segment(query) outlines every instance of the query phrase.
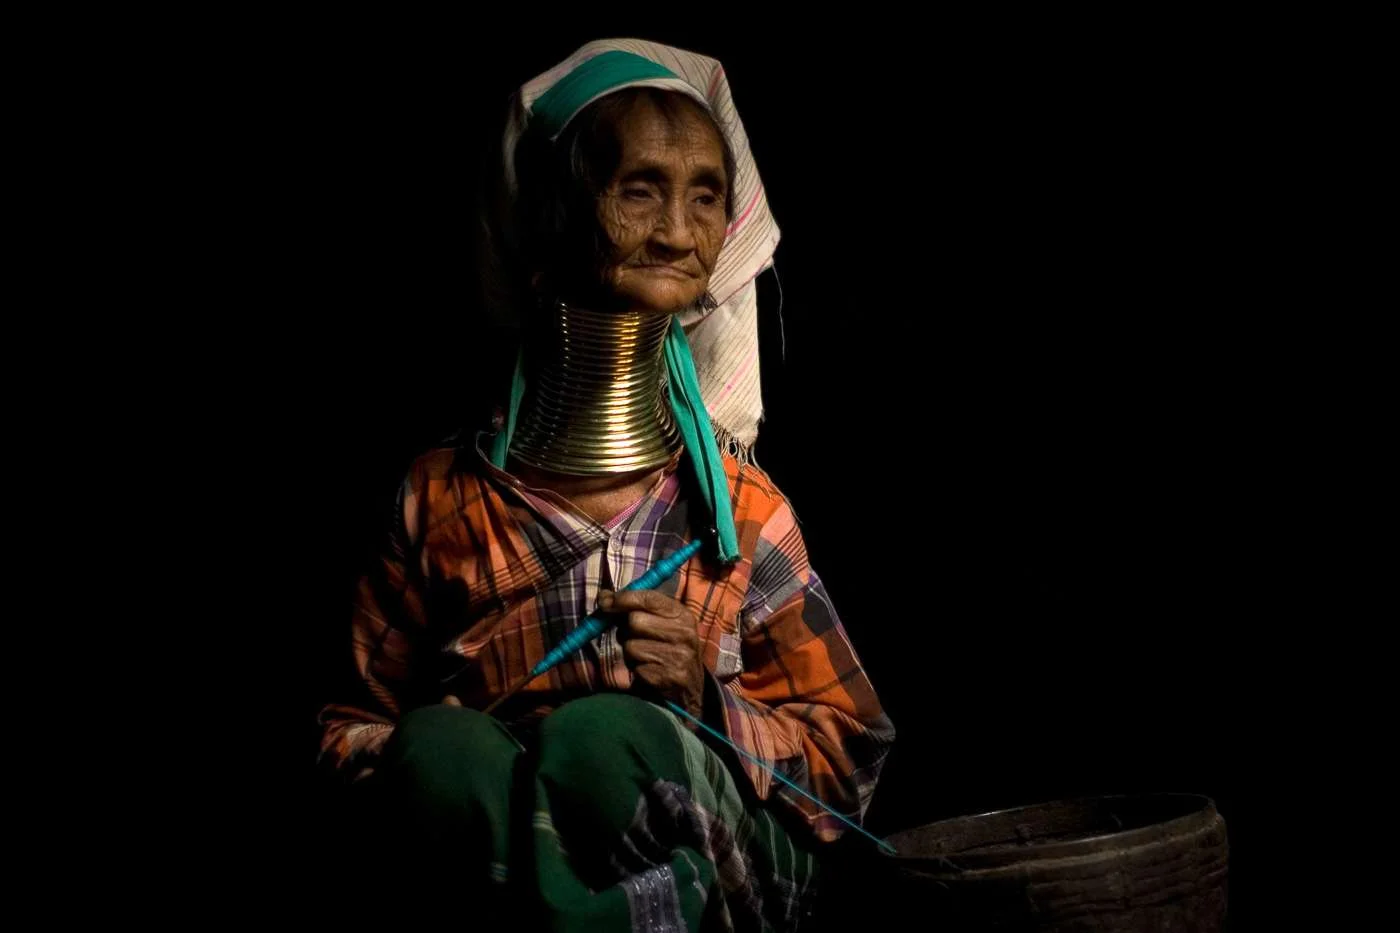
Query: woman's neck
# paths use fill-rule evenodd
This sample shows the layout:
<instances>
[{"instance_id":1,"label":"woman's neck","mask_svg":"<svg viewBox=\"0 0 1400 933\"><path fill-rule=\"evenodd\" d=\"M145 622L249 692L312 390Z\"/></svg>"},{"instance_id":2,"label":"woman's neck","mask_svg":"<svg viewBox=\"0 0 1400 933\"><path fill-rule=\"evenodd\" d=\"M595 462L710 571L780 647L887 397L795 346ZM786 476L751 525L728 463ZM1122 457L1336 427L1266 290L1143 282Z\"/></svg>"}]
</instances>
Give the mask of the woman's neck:
<instances>
[{"instance_id":1,"label":"woman's neck","mask_svg":"<svg viewBox=\"0 0 1400 933\"><path fill-rule=\"evenodd\" d=\"M538 489L547 489L562 497L597 524L605 525L648 493L658 480L664 468L651 468L633 473L598 476L577 476L546 471L512 460L509 466L512 473L526 485Z\"/></svg>"},{"instance_id":2,"label":"woman's neck","mask_svg":"<svg viewBox=\"0 0 1400 933\"><path fill-rule=\"evenodd\" d=\"M566 495L565 486L579 496L636 486L667 463L682 443L664 391L664 343L671 320L668 315L627 312L597 313L559 305L528 339L526 350L527 389L511 444L510 455L521 468L531 470L542 485Z\"/></svg>"}]
</instances>

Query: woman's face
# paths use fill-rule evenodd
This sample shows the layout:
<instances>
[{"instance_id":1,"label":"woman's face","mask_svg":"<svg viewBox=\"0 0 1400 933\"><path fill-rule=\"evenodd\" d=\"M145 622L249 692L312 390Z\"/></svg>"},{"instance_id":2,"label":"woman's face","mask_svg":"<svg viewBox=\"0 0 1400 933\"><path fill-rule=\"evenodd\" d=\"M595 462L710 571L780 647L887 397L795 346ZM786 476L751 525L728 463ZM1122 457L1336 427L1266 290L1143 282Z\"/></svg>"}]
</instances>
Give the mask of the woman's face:
<instances>
[{"instance_id":1,"label":"woman's face","mask_svg":"<svg viewBox=\"0 0 1400 933\"><path fill-rule=\"evenodd\" d=\"M598 218L613 248L603 270L603 286L628 310L657 313L676 313L694 305L705 293L726 232L726 179L721 141L712 123L694 107L680 107L669 118L643 97L619 123L621 158L617 170L598 199Z\"/></svg>"}]
</instances>

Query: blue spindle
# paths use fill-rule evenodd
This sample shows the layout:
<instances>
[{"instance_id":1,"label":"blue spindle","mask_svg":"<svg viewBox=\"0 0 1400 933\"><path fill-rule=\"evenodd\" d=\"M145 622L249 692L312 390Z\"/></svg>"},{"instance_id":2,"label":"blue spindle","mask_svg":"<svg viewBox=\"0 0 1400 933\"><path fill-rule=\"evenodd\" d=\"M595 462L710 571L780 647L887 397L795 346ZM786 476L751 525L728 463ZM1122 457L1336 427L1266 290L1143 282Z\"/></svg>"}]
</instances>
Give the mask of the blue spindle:
<instances>
[{"instance_id":1,"label":"blue spindle","mask_svg":"<svg viewBox=\"0 0 1400 933\"><path fill-rule=\"evenodd\" d=\"M607 617L594 614L586 618L583 623L559 642L544 658L533 667L529 675L531 679L545 673L601 634L615 621L616 617ZM654 589L670 577L703 546L701 541L692 541L671 555L661 560L643 575L625 587L622 591L633 591Z\"/></svg>"}]
</instances>

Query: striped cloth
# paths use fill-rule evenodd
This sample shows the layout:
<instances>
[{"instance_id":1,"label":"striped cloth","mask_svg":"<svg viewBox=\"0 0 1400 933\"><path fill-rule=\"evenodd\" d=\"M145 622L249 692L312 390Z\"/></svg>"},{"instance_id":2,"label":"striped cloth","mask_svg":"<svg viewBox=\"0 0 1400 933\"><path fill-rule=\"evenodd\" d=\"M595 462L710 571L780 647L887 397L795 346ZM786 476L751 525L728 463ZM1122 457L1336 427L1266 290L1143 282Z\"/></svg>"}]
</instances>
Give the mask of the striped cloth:
<instances>
[{"instance_id":1,"label":"striped cloth","mask_svg":"<svg viewBox=\"0 0 1400 933\"><path fill-rule=\"evenodd\" d=\"M516 188L512 170L516 145L534 118L534 104L585 63L609 53L626 52L657 64L675 77L643 77L610 86L609 92L636 86L660 87L689 95L707 109L724 134L735 159L736 177L732 181L735 211L708 288L718 305L713 311L690 310L679 317L687 333L703 397L722 446L746 460L762 417L756 277L771 265L780 237L753 157L746 132L735 107L723 66L715 59L643 40L600 40L586 44L555 67L526 83L514 97L504 141L503 161L507 194L513 198ZM596 98L584 98L571 107L573 114Z\"/></svg>"},{"instance_id":2,"label":"striped cloth","mask_svg":"<svg viewBox=\"0 0 1400 933\"><path fill-rule=\"evenodd\" d=\"M605 525L596 523L553 492L529 489L508 473L495 468L478 448L437 450L419 459L402 487L398 525L377 569L359 586L353 618L354 654L363 693L356 702L323 710L322 758L352 776L370 770L399 717L415 707L438 703L448 691L478 710L502 694L594 609L599 589L620 589L692 538L692 505L679 455L648 493ZM708 682L707 718L741 748L853 820L863 816L894 733L818 577L809 565L804 543L788 501L757 468L724 457L742 558L729 568L695 557L659 590L685 604L695 615ZM498 712L518 729L574 698L630 688L632 680L614 632L537 679ZM839 820L781 787L762 767L738 762L758 796L794 809L820 841L835 839L844 828Z\"/></svg>"}]
</instances>

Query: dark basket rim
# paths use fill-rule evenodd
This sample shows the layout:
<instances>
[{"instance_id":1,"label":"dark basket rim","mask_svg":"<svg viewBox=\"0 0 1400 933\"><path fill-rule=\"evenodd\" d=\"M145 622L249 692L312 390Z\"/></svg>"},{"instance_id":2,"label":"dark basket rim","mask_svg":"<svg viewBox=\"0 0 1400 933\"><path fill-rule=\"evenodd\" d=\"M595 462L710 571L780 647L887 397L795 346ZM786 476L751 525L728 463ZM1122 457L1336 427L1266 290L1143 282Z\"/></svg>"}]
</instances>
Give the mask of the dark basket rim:
<instances>
[{"instance_id":1,"label":"dark basket rim","mask_svg":"<svg viewBox=\"0 0 1400 933\"><path fill-rule=\"evenodd\" d=\"M1088 808L1110 806L1117 802L1141 802L1174 803L1185 809L1179 815L1147 825L1077 837L1069 841L1047 842L1023 849L1009 847L987 852L952 852L941 855L891 855L881 851L881 859L921 872L941 872L1000 867L1025 861L1025 854L1032 852L1037 860L1073 857L1101 852L1107 842L1122 847L1142 844L1168 836L1177 836L1205 830L1220 818L1214 800L1205 794L1164 792L1087 796L1043 802L955 817L905 829L886 836L886 840L898 850L900 837L941 827L951 830L958 826L991 820L1011 822L1017 817L1044 814L1055 808Z\"/></svg>"}]
</instances>

